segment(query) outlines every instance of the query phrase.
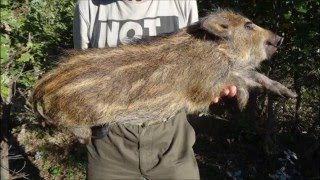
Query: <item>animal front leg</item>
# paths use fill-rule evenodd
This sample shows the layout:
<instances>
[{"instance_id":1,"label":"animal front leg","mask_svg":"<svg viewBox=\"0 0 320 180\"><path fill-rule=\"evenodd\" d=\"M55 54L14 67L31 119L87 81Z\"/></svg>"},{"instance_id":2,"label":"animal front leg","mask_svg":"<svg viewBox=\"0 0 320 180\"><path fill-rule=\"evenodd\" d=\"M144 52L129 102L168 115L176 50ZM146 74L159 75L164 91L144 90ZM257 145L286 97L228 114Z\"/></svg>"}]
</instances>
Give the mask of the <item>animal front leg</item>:
<instances>
[{"instance_id":1,"label":"animal front leg","mask_svg":"<svg viewBox=\"0 0 320 180\"><path fill-rule=\"evenodd\" d=\"M237 99L239 108L242 110L244 109L248 101L249 97L249 89L254 87L257 88L264 88L267 90L277 94L281 96L292 97L296 97L297 95L279 82L272 80L266 76L262 74L255 71L248 71L250 72L233 73L230 79L229 79L236 87L237 85Z\"/></svg>"},{"instance_id":2,"label":"animal front leg","mask_svg":"<svg viewBox=\"0 0 320 180\"><path fill-rule=\"evenodd\" d=\"M276 81L272 80L266 76L262 74L255 71L252 71L251 74L254 80L260 84L267 90L272 92L281 96L291 97L293 98L297 97L297 94L293 92L286 87L280 83Z\"/></svg>"}]
</instances>

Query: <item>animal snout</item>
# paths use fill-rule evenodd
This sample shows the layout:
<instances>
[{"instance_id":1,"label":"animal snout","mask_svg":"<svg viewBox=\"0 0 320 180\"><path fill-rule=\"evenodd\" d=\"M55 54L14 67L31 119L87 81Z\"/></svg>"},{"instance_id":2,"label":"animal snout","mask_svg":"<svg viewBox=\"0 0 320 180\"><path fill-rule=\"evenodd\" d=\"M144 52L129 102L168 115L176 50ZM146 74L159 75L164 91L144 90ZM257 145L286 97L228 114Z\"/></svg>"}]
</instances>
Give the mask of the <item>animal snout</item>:
<instances>
[{"instance_id":1,"label":"animal snout","mask_svg":"<svg viewBox=\"0 0 320 180\"><path fill-rule=\"evenodd\" d=\"M284 38L280 36L276 35L273 36L273 37L266 41L266 45L276 47L274 48L278 48L283 42Z\"/></svg>"},{"instance_id":2,"label":"animal snout","mask_svg":"<svg viewBox=\"0 0 320 180\"><path fill-rule=\"evenodd\" d=\"M272 33L270 38L265 41L265 47L267 58L268 59L270 59L277 50L278 48L282 43L284 38L275 34Z\"/></svg>"}]
</instances>

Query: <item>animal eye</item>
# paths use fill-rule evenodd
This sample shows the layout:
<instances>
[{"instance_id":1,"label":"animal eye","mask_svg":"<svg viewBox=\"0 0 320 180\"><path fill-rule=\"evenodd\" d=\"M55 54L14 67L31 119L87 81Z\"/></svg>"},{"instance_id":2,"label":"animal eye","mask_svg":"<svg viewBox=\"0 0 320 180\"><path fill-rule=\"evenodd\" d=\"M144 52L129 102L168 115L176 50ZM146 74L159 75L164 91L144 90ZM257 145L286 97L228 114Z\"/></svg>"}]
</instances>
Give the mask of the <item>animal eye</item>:
<instances>
[{"instance_id":1,"label":"animal eye","mask_svg":"<svg viewBox=\"0 0 320 180\"><path fill-rule=\"evenodd\" d=\"M248 30L253 30L254 28L253 27L253 23L251 22L246 22L244 26L245 29Z\"/></svg>"}]
</instances>

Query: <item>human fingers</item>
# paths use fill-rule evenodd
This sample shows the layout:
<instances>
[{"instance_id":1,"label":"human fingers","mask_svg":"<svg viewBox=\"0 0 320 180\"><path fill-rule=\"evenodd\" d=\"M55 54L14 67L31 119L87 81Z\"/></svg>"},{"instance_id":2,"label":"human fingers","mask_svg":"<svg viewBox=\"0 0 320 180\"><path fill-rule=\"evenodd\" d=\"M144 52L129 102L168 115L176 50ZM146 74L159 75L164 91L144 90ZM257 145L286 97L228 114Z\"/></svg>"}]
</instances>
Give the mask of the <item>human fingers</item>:
<instances>
[{"instance_id":1,"label":"human fingers","mask_svg":"<svg viewBox=\"0 0 320 180\"><path fill-rule=\"evenodd\" d=\"M232 85L233 86L229 86L228 89L229 90L228 97L234 97L236 95L237 91L237 90L236 86Z\"/></svg>"},{"instance_id":2,"label":"human fingers","mask_svg":"<svg viewBox=\"0 0 320 180\"><path fill-rule=\"evenodd\" d=\"M213 103L218 103L220 98L221 97L214 97L213 99Z\"/></svg>"}]
</instances>

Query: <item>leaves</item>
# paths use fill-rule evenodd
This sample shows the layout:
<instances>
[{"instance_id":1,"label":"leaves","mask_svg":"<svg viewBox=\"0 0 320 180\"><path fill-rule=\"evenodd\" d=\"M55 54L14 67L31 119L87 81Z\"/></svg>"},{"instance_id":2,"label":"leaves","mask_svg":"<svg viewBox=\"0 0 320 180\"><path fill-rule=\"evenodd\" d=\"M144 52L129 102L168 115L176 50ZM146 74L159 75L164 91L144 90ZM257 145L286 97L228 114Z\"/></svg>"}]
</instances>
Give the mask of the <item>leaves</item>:
<instances>
[{"instance_id":1,"label":"leaves","mask_svg":"<svg viewBox=\"0 0 320 180\"><path fill-rule=\"evenodd\" d=\"M0 51L1 55L0 57L1 63L2 64L3 64L7 62L9 58L8 59L9 55L8 57L8 52L11 48L6 46L2 46L1 44L1 53Z\"/></svg>"},{"instance_id":2,"label":"leaves","mask_svg":"<svg viewBox=\"0 0 320 180\"><path fill-rule=\"evenodd\" d=\"M20 56L21 57L17 59L17 63L19 63L23 64L27 62L30 62L28 61L34 57L28 52L24 53Z\"/></svg>"},{"instance_id":3,"label":"leaves","mask_svg":"<svg viewBox=\"0 0 320 180\"><path fill-rule=\"evenodd\" d=\"M22 87L22 90L26 91L31 88L40 74L48 67L50 67L50 62L45 59L47 59L48 51L52 51L58 44L72 45L72 23L74 2L65 0L59 1L46 1L38 0L23 2L15 1L1 0L1 54L0 58L1 62L1 95L2 99L7 99L10 89L14 89L12 86Z\"/></svg>"},{"instance_id":4,"label":"leaves","mask_svg":"<svg viewBox=\"0 0 320 180\"><path fill-rule=\"evenodd\" d=\"M6 98L7 100L9 94L7 85L9 81L8 76L7 78L6 74L2 74L0 75L1 81L1 96L2 100L6 101Z\"/></svg>"},{"instance_id":5,"label":"leaves","mask_svg":"<svg viewBox=\"0 0 320 180\"><path fill-rule=\"evenodd\" d=\"M292 14L292 12L290 11L286 12L288 13L283 14L285 20L289 20L291 18Z\"/></svg>"},{"instance_id":6,"label":"leaves","mask_svg":"<svg viewBox=\"0 0 320 180\"><path fill-rule=\"evenodd\" d=\"M1 0L0 3L2 5L8 5L9 4L9 0Z\"/></svg>"}]
</instances>

